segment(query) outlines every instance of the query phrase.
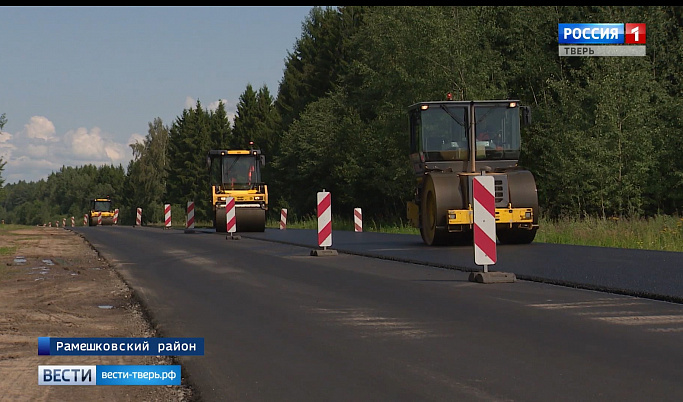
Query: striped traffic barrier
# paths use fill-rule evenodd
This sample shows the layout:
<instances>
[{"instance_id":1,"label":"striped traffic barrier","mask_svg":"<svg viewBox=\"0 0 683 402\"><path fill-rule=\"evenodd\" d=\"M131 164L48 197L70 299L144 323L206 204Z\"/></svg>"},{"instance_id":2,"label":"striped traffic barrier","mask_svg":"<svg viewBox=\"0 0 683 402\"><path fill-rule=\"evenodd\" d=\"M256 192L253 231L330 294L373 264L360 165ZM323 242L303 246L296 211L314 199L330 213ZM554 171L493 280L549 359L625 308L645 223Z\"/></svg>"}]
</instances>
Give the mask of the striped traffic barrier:
<instances>
[{"instance_id":1,"label":"striped traffic barrier","mask_svg":"<svg viewBox=\"0 0 683 402\"><path fill-rule=\"evenodd\" d=\"M113 223L115 225L117 225L118 221L119 214L119 210L118 208L114 210Z\"/></svg>"},{"instance_id":2,"label":"striped traffic barrier","mask_svg":"<svg viewBox=\"0 0 683 402\"><path fill-rule=\"evenodd\" d=\"M280 221L279 226L281 230L285 230L286 229L287 217L287 210L286 208L282 208L281 211Z\"/></svg>"},{"instance_id":3,"label":"striped traffic barrier","mask_svg":"<svg viewBox=\"0 0 683 402\"><path fill-rule=\"evenodd\" d=\"M483 273L471 273L469 279L476 282L485 283L514 282L516 279L514 273L496 272L488 272L488 266L497 263L496 236L495 207L495 181L493 176L483 174L479 176L473 176L472 184L474 225L474 250L475 264L479 265L483 265Z\"/></svg>"},{"instance_id":4,"label":"striped traffic barrier","mask_svg":"<svg viewBox=\"0 0 683 402\"><path fill-rule=\"evenodd\" d=\"M186 226L185 233L194 233L194 227L195 223L194 212L195 207L193 201L188 201L187 205L186 214Z\"/></svg>"},{"instance_id":5,"label":"striped traffic barrier","mask_svg":"<svg viewBox=\"0 0 683 402\"><path fill-rule=\"evenodd\" d=\"M336 250L326 249L332 245L332 225L331 202L331 194L323 189L323 191L317 193L317 221L318 227L317 231L318 237L318 245L323 249L313 250L311 251L311 255L337 255Z\"/></svg>"},{"instance_id":6,"label":"striped traffic barrier","mask_svg":"<svg viewBox=\"0 0 683 402\"><path fill-rule=\"evenodd\" d=\"M62 227L66 227L66 218L63 218L62 223Z\"/></svg>"},{"instance_id":7,"label":"striped traffic barrier","mask_svg":"<svg viewBox=\"0 0 683 402\"><path fill-rule=\"evenodd\" d=\"M474 176L472 185L474 204L474 235L475 257L475 264L484 266L484 272L488 271L487 267L496 263L497 256L496 249L495 207L494 184L494 176L480 175L482 176Z\"/></svg>"},{"instance_id":8,"label":"striped traffic barrier","mask_svg":"<svg viewBox=\"0 0 683 402\"><path fill-rule=\"evenodd\" d=\"M139 206L136 210L136 226L141 226L141 220L142 212L142 208L139 208Z\"/></svg>"},{"instance_id":9,"label":"striped traffic barrier","mask_svg":"<svg viewBox=\"0 0 683 402\"><path fill-rule=\"evenodd\" d=\"M83 226L88 226L88 215L86 214L84 214L83 222Z\"/></svg>"},{"instance_id":10,"label":"striped traffic barrier","mask_svg":"<svg viewBox=\"0 0 683 402\"><path fill-rule=\"evenodd\" d=\"M171 205L169 204L165 204L164 207L165 224L164 228L166 229L171 227Z\"/></svg>"},{"instance_id":11,"label":"striped traffic barrier","mask_svg":"<svg viewBox=\"0 0 683 402\"><path fill-rule=\"evenodd\" d=\"M362 226L363 228L362 221L362 212L361 208L354 208L354 231L357 232L361 232L363 231Z\"/></svg>"},{"instance_id":12,"label":"striped traffic barrier","mask_svg":"<svg viewBox=\"0 0 683 402\"><path fill-rule=\"evenodd\" d=\"M226 239L230 238L231 239L236 240L240 239L240 236L235 236L234 234L236 230L236 220L235 201L234 197L227 197L226 202L226 230L230 236L226 236Z\"/></svg>"},{"instance_id":13,"label":"striped traffic barrier","mask_svg":"<svg viewBox=\"0 0 683 402\"><path fill-rule=\"evenodd\" d=\"M71 226L74 227L75 227L75 217L73 216L71 216Z\"/></svg>"},{"instance_id":14,"label":"striped traffic barrier","mask_svg":"<svg viewBox=\"0 0 683 402\"><path fill-rule=\"evenodd\" d=\"M52 222L50 222L52 221L48 222L48 227L50 227L51 229L52 225Z\"/></svg>"},{"instance_id":15,"label":"striped traffic barrier","mask_svg":"<svg viewBox=\"0 0 683 402\"><path fill-rule=\"evenodd\" d=\"M100 226L102 225L102 212L98 212L97 221L97 225Z\"/></svg>"}]
</instances>

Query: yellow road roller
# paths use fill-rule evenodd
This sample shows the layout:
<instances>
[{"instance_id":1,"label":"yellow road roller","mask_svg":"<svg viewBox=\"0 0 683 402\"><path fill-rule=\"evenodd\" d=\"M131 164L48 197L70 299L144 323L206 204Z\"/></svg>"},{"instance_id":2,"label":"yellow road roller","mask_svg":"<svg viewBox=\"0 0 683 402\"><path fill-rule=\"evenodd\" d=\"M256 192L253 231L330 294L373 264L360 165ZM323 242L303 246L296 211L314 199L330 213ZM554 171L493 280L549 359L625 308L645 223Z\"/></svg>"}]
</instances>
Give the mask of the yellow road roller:
<instances>
[{"instance_id":1,"label":"yellow road roller","mask_svg":"<svg viewBox=\"0 0 683 402\"><path fill-rule=\"evenodd\" d=\"M261 167L265 165L265 157L259 149L254 149L250 145L250 149L224 150L209 150L207 157L207 163L210 175L211 193L211 203L213 211L213 222L216 232L227 232L226 211L226 200L231 196L235 202L235 232L265 232L266 212L268 208L268 189L261 177Z\"/></svg>"},{"instance_id":2,"label":"yellow road roller","mask_svg":"<svg viewBox=\"0 0 683 402\"><path fill-rule=\"evenodd\" d=\"M105 225L114 225L114 210L112 207L112 201L110 197L104 197L102 198L97 198L90 200L90 210L88 216L88 220L89 226L97 226L98 224Z\"/></svg>"},{"instance_id":3,"label":"yellow road roller","mask_svg":"<svg viewBox=\"0 0 683 402\"><path fill-rule=\"evenodd\" d=\"M447 101L418 102L408 108L410 132L410 159L416 179L414 198L407 203L407 216L412 225L419 228L423 241L428 245L449 245L472 244L474 219L473 214L472 185L474 175L493 175L495 184L495 217L498 242L502 244L523 244L532 242L538 229L539 210L536 184L532 173L518 165L521 148L520 125L530 123L530 111L528 107L521 107L516 100Z\"/></svg>"}]
</instances>

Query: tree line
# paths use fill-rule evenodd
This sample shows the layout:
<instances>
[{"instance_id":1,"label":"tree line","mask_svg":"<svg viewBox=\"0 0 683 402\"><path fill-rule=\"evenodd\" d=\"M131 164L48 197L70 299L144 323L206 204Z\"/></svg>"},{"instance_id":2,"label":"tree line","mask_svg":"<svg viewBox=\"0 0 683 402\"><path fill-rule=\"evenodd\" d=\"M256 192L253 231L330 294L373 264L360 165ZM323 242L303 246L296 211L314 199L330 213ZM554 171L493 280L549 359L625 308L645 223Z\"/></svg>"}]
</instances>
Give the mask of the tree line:
<instances>
[{"instance_id":1,"label":"tree line","mask_svg":"<svg viewBox=\"0 0 683 402\"><path fill-rule=\"evenodd\" d=\"M363 207L364 215L380 221L404 222L406 202L413 194L415 181L408 162L407 106L424 100L442 100L451 92L456 100L516 99L532 108L533 124L524 128L521 164L535 174L542 213L551 218L566 216L621 216L634 217L681 213L683 196L683 100L683 40L683 6L544 6L398 7L341 6L313 8L302 25L302 32L288 55L275 98L265 85L256 91L249 83L240 97L234 121L228 118L223 103L215 110L206 110L200 102L180 114L169 126L154 118L142 143L132 145L134 158L126 168L110 166L65 167L38 182L4 185L0 215L15 223L40 224L46 215L82 214L89 198L107 193L117 200L124 221L133 219L136 206L161 215L163 203L183 204L194 199L197 220L210 220L209 189L205 158L208 149L243 148L251 141L267 155L264 179L269 185L272 212L286 207L293 218L315 214L315 193L323 188L333 193L333 213L350 214L354 207ZM558 57L558 22L632 22L647 24L646 57Z\"/></svg>"}]
</instances>

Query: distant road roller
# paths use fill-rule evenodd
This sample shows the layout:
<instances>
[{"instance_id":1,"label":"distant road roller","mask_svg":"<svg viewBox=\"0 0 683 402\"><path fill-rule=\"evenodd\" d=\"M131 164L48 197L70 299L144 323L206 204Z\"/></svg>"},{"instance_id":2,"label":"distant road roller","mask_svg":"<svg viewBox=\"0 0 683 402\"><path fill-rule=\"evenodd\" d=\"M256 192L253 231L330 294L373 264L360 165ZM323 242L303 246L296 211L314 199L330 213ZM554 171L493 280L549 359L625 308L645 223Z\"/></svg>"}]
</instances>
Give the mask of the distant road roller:
<instances>
[{"instance_id":1,"label":"distant road roller","mask_svg":"<svg viewBox=\"0 0 683 402\"><path fill-rule=\"evenodd\" d=\"M101 225L114 225L114 210L112 207L112 201L110 197L104 197L102 198L97 198L90 200L90 210L88 216L88 222L89 226L97 226L101 220Z\"/></svg>"},{"instance_id":2,"label":"distant road roller","mask_svg":"<svg viewBox=\"0 0 683 402\"><path fill-rule=\"evenodd\" d=\"M261 168L265 163L265 157L260 150L251 148L247 150L209 150L207 158L207 164L210 172L211 196L211 204L213 209L214 227L217 232L227 232L226 211L226 201L228 197L234 197L235 203L236 232L265 232L266 212L268 208L268 192L267 185L261 181Z\"/></svg>"},{"instance_id":3,"label":"distant road roller","mask_svg":"<svg viewBox=\"0 0 683 402\"><path fill-rule=\"evenodd\" d=\"M502 244L523 244L532 242L538 229L539 208L536 184L531 172L518 166L521 147L520 120L524 124L530 123L530 112L528 107L520 107L516 100L454 101L448 100L417 103L409 107L410 143L410 159L416 178L415 198L407 203L407 216L412 225L419 228L423 241L428 245L443 245L472 244L474 219L473 214L472 186L473 176L482 174L494 176L495 181L495 217L498 242Z\"/></svg>"}]
</instances>

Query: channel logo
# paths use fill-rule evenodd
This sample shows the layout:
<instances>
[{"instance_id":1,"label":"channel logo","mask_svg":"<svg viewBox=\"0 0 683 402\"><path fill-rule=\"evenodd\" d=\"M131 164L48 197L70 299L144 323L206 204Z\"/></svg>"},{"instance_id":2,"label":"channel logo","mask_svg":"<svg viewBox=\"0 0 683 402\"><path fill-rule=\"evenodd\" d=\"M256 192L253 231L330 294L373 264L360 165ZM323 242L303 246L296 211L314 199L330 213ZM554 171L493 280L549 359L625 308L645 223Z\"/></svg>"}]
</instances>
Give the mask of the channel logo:
<instances>
[{"instance_id":1,"label":"channel logo","mask_svg":"<svg viewBox=\"0 0 683 402\"><path fill-rule=\"evenodd\" d=\"M646 24L642 23L626 23L625 26L625 44L646 44Z\"/></svg>"},{"instance_id":2,"label":"channel logo","mask_svg":"<svg viewBox=\"0 0 683 402\"><path fill-rule=\"evenodd\" d=\"M586 44L590 45L605 44L646 44L646 24L642 23L558 23L558 40L559 44Z\"/></svg>"},{"instance_id":3,"label":"channel logo","mask_svg":"<svg viewBox=\"0 0 683 402\"><path fill-rule=\"evenodd\" d=\"M38 385L58 386L109 385L161 385L166 386L181 385L181 365L39 365L38 370Z\"/></svg>"}]
</instances>

